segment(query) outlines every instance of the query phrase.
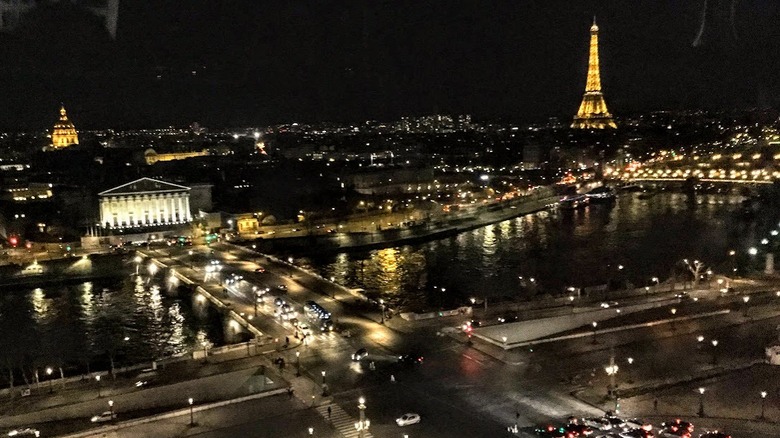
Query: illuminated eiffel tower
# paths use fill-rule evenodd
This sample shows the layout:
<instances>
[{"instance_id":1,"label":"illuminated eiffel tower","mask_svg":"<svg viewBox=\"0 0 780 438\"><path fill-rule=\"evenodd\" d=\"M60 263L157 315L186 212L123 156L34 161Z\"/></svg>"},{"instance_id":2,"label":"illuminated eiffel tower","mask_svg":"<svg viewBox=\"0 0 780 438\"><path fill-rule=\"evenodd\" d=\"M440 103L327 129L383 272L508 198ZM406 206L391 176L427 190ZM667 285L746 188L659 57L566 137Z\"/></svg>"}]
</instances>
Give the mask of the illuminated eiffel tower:
<instances>
[{"instance_id":1,"label":"illuminated eiffel tower","mask_svg":"<svg viewBox=\"0 0 780 438\"><path fill-rule=\"evenodd\" d=\"M572 124L570 128L587 129L594 129L615 128L617 127L611 115L608 111L601 89L598 49L598 28L594 18L593 24L590 29L590 42L589 63L586 88L581 104Z\"/></svg>"}]
</instances>

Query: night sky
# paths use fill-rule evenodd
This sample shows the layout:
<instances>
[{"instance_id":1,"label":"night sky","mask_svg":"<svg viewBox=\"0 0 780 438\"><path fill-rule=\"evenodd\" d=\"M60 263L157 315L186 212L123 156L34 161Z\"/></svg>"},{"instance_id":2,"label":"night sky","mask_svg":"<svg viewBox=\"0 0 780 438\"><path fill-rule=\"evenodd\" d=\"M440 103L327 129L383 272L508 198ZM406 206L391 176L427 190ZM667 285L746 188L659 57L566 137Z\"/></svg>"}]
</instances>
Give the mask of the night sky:
<instances>
[{"instance_id":1,"label":"night sky","mask_svg":"<svg viewBox=\"0 0 780 438\"><path fill-rule=\"evenodd\" d=\"M117 39L112 41L94 18L64 3L31 14L18 31L0 37L0 128L14 130L47 128L55 120L58 102L64 102L79 129L178 126L197 121L208 127L259 125L286 122L385 120L432 113L470 113L477 118L529 122L556 115L567 120L576 112L584 86L587 63L588 29L594 14L600 27L602 81L608 106L616 115L660 109L723 109L776 106L780 101L780 2L769 0L709 0L703 15L704 0L500 1L473 0L255 1L221 0L121 1Z\"/></svg>"}]
</instances>

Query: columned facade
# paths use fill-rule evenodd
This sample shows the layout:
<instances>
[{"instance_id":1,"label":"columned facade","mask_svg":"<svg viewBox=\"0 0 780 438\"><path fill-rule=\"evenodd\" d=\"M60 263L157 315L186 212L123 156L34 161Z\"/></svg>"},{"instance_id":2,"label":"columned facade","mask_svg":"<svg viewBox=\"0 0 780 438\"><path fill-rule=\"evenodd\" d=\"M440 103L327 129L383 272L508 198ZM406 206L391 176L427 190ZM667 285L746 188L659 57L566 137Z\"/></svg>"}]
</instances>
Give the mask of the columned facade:
<instances>
[{"instance_id":1,"label":"columned facade","mask_svg":"<svg viewBox=\"0 0 780 438\"><path fill-rule=\"evenodd\" d=\"M189 202L190 188L162 181L155 180L148 178L143 178L100 193L100 225L105 228L121 229L128 228L144 228L188 223L192 220Z\"/></svg>"}]
</instances>

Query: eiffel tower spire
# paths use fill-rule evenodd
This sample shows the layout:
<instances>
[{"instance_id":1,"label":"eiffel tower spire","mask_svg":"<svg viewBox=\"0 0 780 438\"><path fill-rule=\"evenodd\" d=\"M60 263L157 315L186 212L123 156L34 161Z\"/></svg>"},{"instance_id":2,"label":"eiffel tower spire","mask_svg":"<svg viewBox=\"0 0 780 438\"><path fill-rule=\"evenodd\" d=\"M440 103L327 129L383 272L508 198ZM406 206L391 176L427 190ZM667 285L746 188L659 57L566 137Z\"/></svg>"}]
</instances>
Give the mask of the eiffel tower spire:
<instances>
[{"instance_id":1,"label":"eiffel tower spire","mask_svg":"<svg viewBox=\"0 0 780 438\"><path fill-rule=\"evenodd\" d=\"M572 128L587 129L617 128L611 115L608 111L601 89L598 49L598 33L599 29L594 15L593 25L590 28L590 42L589 63L585 93L578 111L571 126Z\"/></svg>"}]
</instances>

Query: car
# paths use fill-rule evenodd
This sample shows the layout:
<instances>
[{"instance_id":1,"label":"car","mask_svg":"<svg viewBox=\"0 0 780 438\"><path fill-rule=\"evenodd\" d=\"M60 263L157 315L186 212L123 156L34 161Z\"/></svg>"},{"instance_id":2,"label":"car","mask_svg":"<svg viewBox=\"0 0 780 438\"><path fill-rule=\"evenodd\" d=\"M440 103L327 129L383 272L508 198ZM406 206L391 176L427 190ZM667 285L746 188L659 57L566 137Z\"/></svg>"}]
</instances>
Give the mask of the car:
<instances>
[{"instance_id":1,"label":"car","mask_svg":"<svg viewBox=\"0 0 780 438\"><path fill-rule=\"evenodd\" d=\"M620 438L654 438L654 435L652 431L640 428L633 428L619 433Z\"/></svg>"},{"instance_id":2,"label":"car","mask_svg":"<svg viewBox=\"0 0 780 438\"><path fill-rule=\"evenodd\" d=\"M98 415L91 417L91 422L96 423L110 421L116 419L117 416L115 412L111 411L106 411Z\"/></svg>"},{"instance_id":3,"label":"car","mask_svg":"<svg viewBox=\"0 0 780 438\"><path fill-rule=\"evenodd\" d=\"M286 304L285 300L284 300L281 298L278 297L274 299L274 305L278 307L281 307Z\"/></svg>"},{"instance_id":4,"label":"car","mask_svg":"<svg viewBox=\"0 0 780 438\"><path fill-rule=\"evenodd\" d=\"M364 348L360 348L353 354L352 355L352 360L355 361L359 361L368 356L368 351Z\"/></svg>"},{"instance_id":5,"label":"car","mask_svg":"<svg viewBox=\"0 0 780 438\"><path fill-rule=\"evenodd\" d=\"M18 436L20 437L25 436L29 436L40 437L40 431L36 429L29 427L23 427L12 430L7 433L7 436Z\"/></svg>"},{"instance_id":6,"label":"car","mask_svg":"<svg viewBox=\"0 0 780 438\"><path fill-rule=\"evenodd\" d=\"M508 323L512 322L516 322L519 320L519 316L515 314L506 314L499 316L497 319L500 324Z\"/></svg>"},{"instance_id":7,"label":"car","mask_svg":"<svg viewBox=\"0 0 780 438\"><path fill-rule=\"evenodd\" d=\"M614 415L609 412L607 412L603 418L611 425L613 429L622 430L626 425L626 421Z\"/></svg>"},{"instance_id":8,"label":"car","mask_svg":"<svg viewBox=\"0 0 780 438\"><path fill-rule=\"evenodd\" d=\"M626 430L641 429L648 431L652 431L652 424L649 422L642 419L636 418L626 420L625 425Z\"/></svg>"},{"instance_id":9,"label":"car","mask_svg":"<svg viewBox=\"0 0 780 438\"><path fill-rule=\"evenodd\" d=\"M662 425L663 428L672 430L673 431L681 430L686 431L692 433L694 430L694 425L691 423L677 418L667 422L663 422Z\"/></svg>"},{"instance_id":10,"label":"car","mask_svg":"<svg viewBox=\"0 0 780 438\"><path fill-rule=\"evenodd\" d=\"M397 426L405 426L418 423L421 421L420 415L415 413L407 413L396 419Z\"/></svg>"},{"instance_id":11,"label":"car","mask_svg":"<svg viewBox=\"0 0 780 438\"><path fill-rule=\"evenodd\" d=\"M612 430L612 424L606 418L601 417L599 418L583 418L580 422L581 424L586 425L593 428L601 430Z\"/></svg>"},{"instance_id":12,"label":"car","mask_svg":"<svg viewBox=\"0 0 780 438\"><path fill-rule=\"evenodd\" d=\"M711 431L707 432L704 432L706 433L700 435L699 438L731 438L731 435L729 435L725 433L717 431Z\"/></svg>"},{"instance_id":13,"label":"car","mask_svg":"<svg viewBox=\"0 0 780 438\"><path fill-rule=\"evenodd\" d=\"M537 436L544 438L575 438L576 434L570 431L566 431L563 427L557 428L551 425L537 427L534 431Z\"/></svg>"},{"instance_id":14,"label":"car","mask_svg":"<svg viewBox=\"0 0 780 438\"><path fill-rule=\"evenodd\" d=\"M415 365L422 364L424 359L423 356L416 354L406 354L398 356L398 362L405 365Z\"/></svg>"},{"instance_id":15,"label":"car","mask_svg":"<svg viewBox=\"0 0 780 438\"><path fill-rule=\"evenodd\" d=\"M605 308L606 309L613 307L617 307L619 303L614 301L610 301L612 302L602 302L600 305L601 308Z\"/></svg>"},{"instance_id":16,"label":"car","mask_svg":"<svg viewBox=\"0 0 780 438\"><path fill-rule=\"evenodd\" d=\"M256 268L254 271L258 273L263 273L267 270L265 268L261 266L261 267Z\"/></svg>"},{"instance_id":17,"label":"car","mask_svg":"<svg viewBox=\"0 0 780 438\"><path fill-rule=\"evenodd\" d=\"M284 284L280 284L276 287L280 290L286 291L287 290L287 286Z\"/></svg>"},{"instance_id":18,"label":"car","mask_svg":"<svg viewBox=\"0 0 780 438\"><path fill-rule=\"evenodd\" d=\"M304 336L309 336L313 333L312 332L308 324L304 323L298 323L298 328Z\"/></svg>"},{"instance_id":19,"label":"car","mask_svg":"<svg viewBox=\"0 0 780 438\"><path fill-rule=\"evenodd\" d=\"M576 434L575 436L582 437L588 436L593 434L593 429L589 426L582 424L570 423L563 427L568 432L572 432Z\"/></svg>"}]
</instances>

